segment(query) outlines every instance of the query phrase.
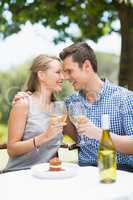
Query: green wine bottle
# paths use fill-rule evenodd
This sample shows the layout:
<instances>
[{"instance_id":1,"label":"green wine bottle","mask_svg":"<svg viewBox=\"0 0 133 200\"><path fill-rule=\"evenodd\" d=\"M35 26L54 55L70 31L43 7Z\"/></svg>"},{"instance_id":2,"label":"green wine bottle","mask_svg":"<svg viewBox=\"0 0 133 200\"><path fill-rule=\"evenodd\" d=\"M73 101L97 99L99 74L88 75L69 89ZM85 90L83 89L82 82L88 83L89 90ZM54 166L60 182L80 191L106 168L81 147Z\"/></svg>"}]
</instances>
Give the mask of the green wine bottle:
<instances>
[{"instance_id":1,"label":"green wine bottle","mask_svg":"<svg viewBox=\"0 0 133 200\"><path fill-rule=\"evenodd\" d=\"M115 147L110 135L109 128L110 124L110 120L109 115L105 114L102 117L102 127L103 131L101 141L99 142L98 155L98 164L99 170L100 182L103 183L111 183L116 181L116 167L117 169L116 160L116 152Z\"/></svg>"}]
</instances>

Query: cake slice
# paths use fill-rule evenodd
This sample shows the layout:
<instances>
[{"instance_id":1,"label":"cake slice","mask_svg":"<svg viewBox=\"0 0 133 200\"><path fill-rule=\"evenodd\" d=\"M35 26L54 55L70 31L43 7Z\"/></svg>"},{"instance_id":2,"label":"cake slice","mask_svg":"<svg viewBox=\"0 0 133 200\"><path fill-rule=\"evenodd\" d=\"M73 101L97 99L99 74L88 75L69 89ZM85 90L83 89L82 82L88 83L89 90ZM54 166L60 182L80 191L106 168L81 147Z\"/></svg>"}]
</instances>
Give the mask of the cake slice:
<instances>
[{"instance_id":1,"label":"cake slice","mask_svg":"<svg viewBox=\"0 0 133 200\"><path fill-rule=\"evenodd\" d=\"M49 162L49 171L62 171L61 164L62 164L58 157L56 157L52 158Z\"/></svg>"}]
</instances>

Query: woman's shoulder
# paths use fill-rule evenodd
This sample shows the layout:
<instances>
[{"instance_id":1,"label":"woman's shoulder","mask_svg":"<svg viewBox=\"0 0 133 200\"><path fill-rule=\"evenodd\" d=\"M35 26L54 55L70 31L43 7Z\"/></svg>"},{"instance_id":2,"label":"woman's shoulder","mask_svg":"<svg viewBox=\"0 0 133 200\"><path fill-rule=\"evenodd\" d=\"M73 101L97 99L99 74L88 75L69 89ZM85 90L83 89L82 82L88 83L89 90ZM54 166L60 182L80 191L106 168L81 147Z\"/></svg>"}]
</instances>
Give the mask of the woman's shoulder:
<instances>
[{"instance_id":1,"label":"woman's shoulder","mask_svg":"<svg viewBox=\"0 0 133 200\"><path fill-rule=\"evenodd\" d=\"M28 105L29 103L27 98L21 98L15 102L12 108L15 109L22 109L27 110L28 109Z\"/></svg>"},{"instance_id":2,"label":"woman's shoulder","mask_svg":"<svg viewBox=\"0 0 133 200\"><path fill-rule=\"evenodd\" d=\"M21 119L22 121L23 117L26 117L28 113L28 104L27 100L20 98L22 99L17 100L12 107L11 112L10 110L9 120L10 122L10 119L17 119L17 120Z\"/></svg>"}]
</instances>

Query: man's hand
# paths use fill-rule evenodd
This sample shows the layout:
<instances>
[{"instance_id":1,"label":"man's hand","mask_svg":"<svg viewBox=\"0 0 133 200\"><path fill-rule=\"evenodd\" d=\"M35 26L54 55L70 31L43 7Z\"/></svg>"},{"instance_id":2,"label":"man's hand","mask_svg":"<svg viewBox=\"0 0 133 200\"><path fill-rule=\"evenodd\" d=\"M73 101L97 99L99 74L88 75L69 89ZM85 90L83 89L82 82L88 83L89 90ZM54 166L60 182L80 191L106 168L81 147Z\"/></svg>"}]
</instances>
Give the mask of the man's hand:
<instances>
[{"instance_id":1,"label":"man's hand","mask_svg":"<svg viewBox=\"0 0 133 200\"><path fill-rule=\"evenodd\" d=\"M30 91L26 91L28 92L19 92L15 95L13 99L12 104L13 105L20 99L28 96L32 94Z\"/></svg>"},{"instance_id":2,"label":"man's hand","mask_svg":"<svg viewBox=\"0 0 133 200\"><path fill-rule=\"evenodd\" d=\"M81 134L85 135L91 139L93 139L100 140L101 138L102 133L102 129L97 127L89 120L88 119L87 123L81 124L78 125L77 128L78 133Z\"/></svg>"}]
</instances>

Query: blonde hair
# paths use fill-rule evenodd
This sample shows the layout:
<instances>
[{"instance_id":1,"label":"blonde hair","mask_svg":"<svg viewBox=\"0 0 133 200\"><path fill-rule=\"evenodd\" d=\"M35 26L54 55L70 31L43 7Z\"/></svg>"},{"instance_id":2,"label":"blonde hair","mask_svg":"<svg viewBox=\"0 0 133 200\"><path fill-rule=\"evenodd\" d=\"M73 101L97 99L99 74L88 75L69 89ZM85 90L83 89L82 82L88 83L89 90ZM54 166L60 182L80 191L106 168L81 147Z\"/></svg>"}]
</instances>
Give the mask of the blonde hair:
<instances>
[{"instance_id":1,"label":"blonde hair","mask_svg":"<svg viewBox=\"0 0 133 200\"><path fill-rule=\"evenodd\" d=\"M29 91L33 93L33 92L37 91L38 84L39 84L37 72L40 71L47 71L45 70L49 69L49 63L54 60L56 60L60 62L61 64L61 60L57 57L49 56L47 56L43 54L42 54L38 56L34 59L30 69L30 75L27 81L26 80L27 84L26 82L26 87L25 91ZM55 100L54 95L52 95L52 100Z\"/></svg>"}]
</instances>

